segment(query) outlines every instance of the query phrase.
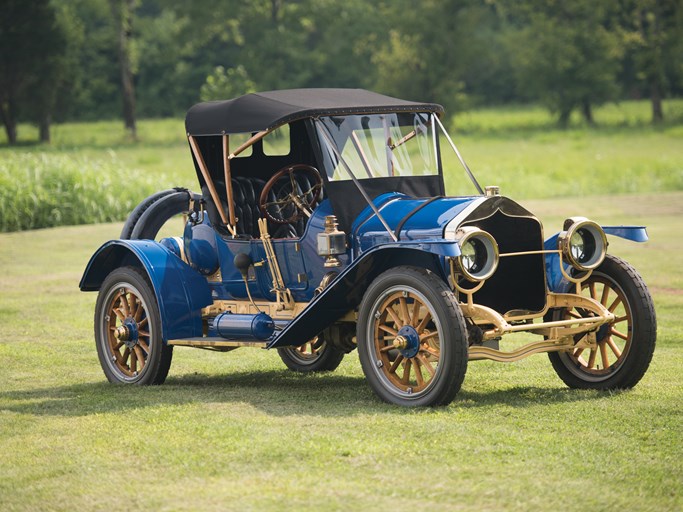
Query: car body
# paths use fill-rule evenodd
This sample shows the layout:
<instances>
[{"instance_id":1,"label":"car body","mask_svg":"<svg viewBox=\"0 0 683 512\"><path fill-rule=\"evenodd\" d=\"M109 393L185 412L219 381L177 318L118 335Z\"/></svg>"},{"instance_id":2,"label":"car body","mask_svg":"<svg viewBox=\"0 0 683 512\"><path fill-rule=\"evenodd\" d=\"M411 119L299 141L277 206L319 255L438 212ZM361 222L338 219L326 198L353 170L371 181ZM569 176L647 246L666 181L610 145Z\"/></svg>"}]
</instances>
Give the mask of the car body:
<instances>
[{"instance_id":1,"label":"car body","mask_svg":"<svg viewBox=\"0 0 683 512\"><path fill-rule=\"evenodd\" d=\"M175 345L230 352L239 346L277 349L286 365L297 372L334 370L345 354L357 348L369 384L381 399L401 406L449 404L461 386L469 360L514 361L546 351L559 376L571 387L604 389L627 388L637 384L649 365L656 339L656 317L646 285L630 265L607 253L607 234L641 242L648 240L644 226L603 226L582 217L569 217L556 233L545 239L540 219L492 186L481 188L441 123L443 108L437 104L406 101L358 89L299 89L250 94L235 99L194 105L186 116L186 130L201 194L174 188L146 199L130 216L120 239L107 242L92 256L79 285L83 291L99 290L95 316L95 335L102 368L111 382L151 384L164 382ZM448 197L445 190L443 160L444 151L454 151L472 188L472 195ZM181 211L188 218L181 236L154 241L159 225ZM504 342L517 332L533 339L504 350Z\"/></svg>"}]
</instances>

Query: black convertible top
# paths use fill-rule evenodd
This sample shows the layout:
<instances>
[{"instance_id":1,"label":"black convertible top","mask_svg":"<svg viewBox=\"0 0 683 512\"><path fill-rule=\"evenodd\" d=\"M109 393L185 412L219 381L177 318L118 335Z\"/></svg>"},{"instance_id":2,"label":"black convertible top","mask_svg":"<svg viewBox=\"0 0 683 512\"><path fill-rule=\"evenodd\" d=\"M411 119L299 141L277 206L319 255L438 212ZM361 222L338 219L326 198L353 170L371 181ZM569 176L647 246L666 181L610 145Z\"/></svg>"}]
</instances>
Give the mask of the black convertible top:
<instances>
[{"instance_id":1,"label":"black convertible top","mask_svg":"<svg viewBox=\"0 0 683 512\"><path fill-rule=\"evenodd\" d=\"M431 103L421 103L403 100L360 89L324 88L326 89L292 89L248 94L231 100L215 101L196 104L187 111L185 124L188 135L198 136L205 135L219 135L225 133L250 133L265 130L300 119L319 116L390 112L432 112L443 113L443 106Z\"/></svg>"}]
</instances>

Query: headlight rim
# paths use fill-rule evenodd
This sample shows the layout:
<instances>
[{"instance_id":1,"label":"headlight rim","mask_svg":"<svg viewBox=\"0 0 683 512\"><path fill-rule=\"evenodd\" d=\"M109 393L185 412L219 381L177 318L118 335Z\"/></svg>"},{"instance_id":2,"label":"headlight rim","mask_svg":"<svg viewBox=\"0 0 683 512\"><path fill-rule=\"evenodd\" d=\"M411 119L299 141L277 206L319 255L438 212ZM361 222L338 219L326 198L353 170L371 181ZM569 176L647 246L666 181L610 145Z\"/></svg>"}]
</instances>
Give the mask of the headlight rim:
<instances>
[{"instance_id":1,"label":"headlight rim","mask_svg":"<svg viewBox=\"0 0 683 512\"><path fill-rule=\"evenodd\" d=\"M577 270L585 272L593 270L600 266L604 260L607 252L608 242L603 228L596 222L583 217L573 217L566 220L564 224L564 231L560 233L559 239L559 248L569 264ZM573 257L571 239L580 229L586 229L593 237L596 243L596 248L595 253L588 261L583 263Z\"/></svg>"},{"instance_id":2,"label":"headlight rim","mask_svg":"<svg viewBox=\"0 0 683 512\"><path fill-rule=\"evenodd\" d=\"M488 232L473 226L458 227L455 238L458 243L460 250L471 239L475 238L481 240L487 251L487 261L483 271L474 274L468 271L463 264L461 254L455 258L456 265L458 272L466 279L471 282L476 283L482 282L490 278L497 270L499 263L499 247L494 237Z\"/></svg>"}]
</instances>

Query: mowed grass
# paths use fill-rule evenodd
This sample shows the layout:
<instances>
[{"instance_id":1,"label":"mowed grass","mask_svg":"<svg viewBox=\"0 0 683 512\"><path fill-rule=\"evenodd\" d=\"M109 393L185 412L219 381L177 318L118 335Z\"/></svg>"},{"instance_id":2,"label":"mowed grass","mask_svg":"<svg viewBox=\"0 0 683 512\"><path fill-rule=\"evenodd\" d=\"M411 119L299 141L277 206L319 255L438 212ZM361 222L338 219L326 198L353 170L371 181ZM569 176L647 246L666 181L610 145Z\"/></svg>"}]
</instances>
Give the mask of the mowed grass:
<instances>
[{"instance_id":1,"label":"mowed grass","mask_svg":"<svg viewBox=\"0 0 683 512\"><path fill-rule=\"evenodd\" d=\"M542 218L547 236L558 230L566 216L585 215L605 224L645 224L652 240L643 245L612 238L609 251L631 261L643 275L654 297L659 323L658 345L650 369L636 389L617 393L576 392L563 386L543 354L512 364L477 362L470 364L463 388L450 407L410 411L380 403L365 383L355 351L330 375L300 375L287 371L275 353L245 348L225 354L177 348L168 381L158 388L131 388L108 385L99 366L91 331L95 294L78 292L78 282L89 257L102 242L118 236L122 223L102 224L0 234L0 510L106 510L132 508L155 510L427 509L468 510L679 510L683 508L682 345L683 271L681 267L683 212L683 160L682 101L670 101L664 106L670 122L659 128L649 127L647 102L630 102L597 110L598 129L585 127L577 118L567 131L556 130L548 114L537 108L516 108L479 111L455 116L450 132L482 185L495 184ZM119 122L77 123L55 126L52 145L5 146L0 134L0 177L9 162L36 161L92 169L90 179L98 180L97 168L113 170L110 186L135 201L145 195L140 176L164 188L177 185L198 188L181 119L139 122L140 143L127 140ZM446 160L448 193L471 192L455 158ZM20 138L36 139L34 128L21 126Z\"/></svg>"},{"instance_id":2,"label":"mowed grass","mask_svg":"<svg viewBox=\"0 0 683 512\"><path fill-rule=\"evenodd\" d=\"M110 510L128 508L155 510L383 510L436 509L459 510L680 510L683 505L683 442L681 432L683 386L680 313L683 302L682 238L683 192L670 194L522 201L543 218L547 235L556 230L564 217L581 213L604 223L648 224L651 241L642 245L611 238L611 251L631 261L645 277L656 300L660 337L651 367L637 388L613 394L565 389L543 354L512 364L472 362L462 390L450 407L410 411L381 403L367 387L354 351L333 374L306 376L287 371L275 353L245 348L225 354L177 348L167 384L154 388L120 387L106 383L96 356L92 332L94 294L78 292L77 283L90 255L101 242L118 235L120 223L1 234L0 244L0 510Z\"/></svg>"}]
</instances>

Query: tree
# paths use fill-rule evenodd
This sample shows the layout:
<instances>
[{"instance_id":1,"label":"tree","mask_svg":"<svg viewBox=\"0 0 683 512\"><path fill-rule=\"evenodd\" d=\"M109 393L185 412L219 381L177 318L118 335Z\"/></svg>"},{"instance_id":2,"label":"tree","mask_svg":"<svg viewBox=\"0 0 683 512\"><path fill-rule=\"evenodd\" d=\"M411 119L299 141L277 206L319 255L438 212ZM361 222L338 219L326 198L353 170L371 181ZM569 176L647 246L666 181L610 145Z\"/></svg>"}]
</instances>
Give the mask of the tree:
<instances>
[{"instance_id":1,"label":"tree","mask_svg":"<svg viewBox=\"0 0 683 512\"><path fill-rule=\"evenodd\" d=\"M250 79L243 66L240 65L235 68L230 68L226 70L223 66L216 67L213 73L208 76L200 91L200 97L201 101L206 101L230 99L239 96L256 91L254 82Z\"/></svg>"},{"instance_id":2,"label":"tree","mask_svg":"<svg viewBox=\"0 0 683 512\"><path fill-rule=\"evenodd\" d=\"M683 0L624 0L621 12L621 21L626 34L626 39L637 75L637 80L644 84L652 106L652 123L660 123L664 119L662 100L668 88L667 77L680 74L681 61L680 52L683 48Z\"/></svg>"},{"instance_id":3,"label":"tree","mask_svg":"<svg viewBox=\"0 0 683 512\"><path fill-rule=\"evenodd\" d=\"M5 0L0 21L0 115L10 144L15 144L17 140L17 121L23 110L26 117L37 118L40 122L41 140L49 140L49 124L56 97L54 83L63 68L64 61L59 58L64 53L66 45L66 37L57 22L55 11L48 0L37 0L30 2L19 0Z\"/></svg>"},{"instance_id":4,"label":"tree","mask_svg":"<svg viewBox=\"0 0 683 512\"><path fill-rule=\"evenodd\" d=\"M114 22L117 28L118 38L118 54L121 82L121 89L123 104L123 114L125 127L130 133L133 139L137 138L136 126L134 72L135 66L135 56L133 50L132 39L133 27L132 29L134 11L137 5L137 0L110 0Z\"/></svg>"},{"instance_id":5,"label":"tree","mask_svg":"<svg viewBox=\"0 0 683 512\"><path fill-rule=\"evenodd\" d=\"M510 45L515 48L514 55L519 86L546 105L552 113L557 114L560 126L566 126L573 110L579 107L587 123L593 123L592 106L617 98L619 91L616 82L623 54L621 34L614 26L615 3L609 0L598 2L591 0L574 0L570 2L562 2L555 0L533 0L522 3L512 3L507 6L511 24L517 27L510 31Z\"/></svg>"}]
</instances>

